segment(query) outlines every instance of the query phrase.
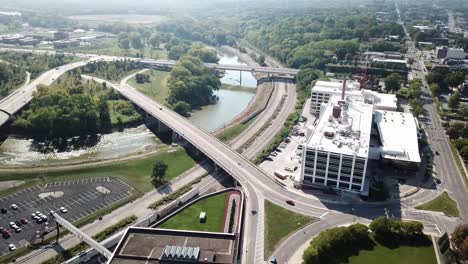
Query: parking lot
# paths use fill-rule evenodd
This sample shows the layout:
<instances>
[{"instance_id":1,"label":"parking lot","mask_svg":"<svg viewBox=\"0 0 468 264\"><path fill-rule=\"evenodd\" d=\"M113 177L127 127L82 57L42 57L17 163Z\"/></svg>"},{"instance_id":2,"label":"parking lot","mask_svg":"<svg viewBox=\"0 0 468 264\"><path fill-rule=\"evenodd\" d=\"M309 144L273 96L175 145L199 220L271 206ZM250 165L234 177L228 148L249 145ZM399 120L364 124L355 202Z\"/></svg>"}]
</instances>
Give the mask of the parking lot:
<instances>
[{"instance_id":1,"label":"parking lot","mask_svg":"<svg viewBox=\"0 0 468 264\"><path fill-rule=\"evenodd\" d=\"M0 255L4 255L9 251L8 245L13 244L17 247L23 246L36 240L38 234L43 234L48 225L52 230L55 226L55 222L48 216L51 210L61 214L64 218L72 222L95 212L123 199L130 196L130 192L133 188L122 180L115 178L102 177L98 178L84 179L61 182L50 183L45 186L34 186L15 193L5 197L0 198L0 208L8 209L6 213L0 213L0 226L3 227L11 233L11 238L0 237ZM31 214L38 211L49 217L47 222L37 223L32 219ZM20 226L21 232L15 232L8 223L18 221L23 218L27 219L29 223ZM63 207L68 211L65 213L60 212L59 207ZM11 207L12 204L16 204L18 209L14 211Z\"/></svg>"}]
</instances>

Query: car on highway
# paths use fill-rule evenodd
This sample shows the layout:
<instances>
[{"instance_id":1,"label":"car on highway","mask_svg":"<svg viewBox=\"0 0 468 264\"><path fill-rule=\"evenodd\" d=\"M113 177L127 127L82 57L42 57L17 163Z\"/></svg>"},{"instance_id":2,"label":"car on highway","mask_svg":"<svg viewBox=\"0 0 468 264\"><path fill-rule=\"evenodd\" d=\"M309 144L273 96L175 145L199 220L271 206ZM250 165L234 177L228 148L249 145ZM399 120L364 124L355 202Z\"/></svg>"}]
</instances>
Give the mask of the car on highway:
<instances>
[{"instance_id":1,"label":"car on highway","mask_svg":"<svg viewBox=\"0 0 468 264\"><path fill-rule=\"evenodd\" d=\"M8 247L10 251L12 251L16 250L16 246L13 244L9 244Z\"/></svg>"},{"instance_id":2,"label":"car on highway","mask_svg":"<svg viewBox=\"0 0 468 264\"><path fill-rule=\"evenodd\" d=\"M295 202L291 200L286 200L286 202L288 205L295 206Z\"/></svg>"},{"instance_id":3,"label":"car on highway","mask_svg":"<svg viewBox=\"0 0 468 264\"><path fill-rule=\"evenodd\" d=\"M68 211L66 208L62 207L61 206L59 210L61 211L59 212L65 213L69 212Z\"/></svg>"}]
</instances>

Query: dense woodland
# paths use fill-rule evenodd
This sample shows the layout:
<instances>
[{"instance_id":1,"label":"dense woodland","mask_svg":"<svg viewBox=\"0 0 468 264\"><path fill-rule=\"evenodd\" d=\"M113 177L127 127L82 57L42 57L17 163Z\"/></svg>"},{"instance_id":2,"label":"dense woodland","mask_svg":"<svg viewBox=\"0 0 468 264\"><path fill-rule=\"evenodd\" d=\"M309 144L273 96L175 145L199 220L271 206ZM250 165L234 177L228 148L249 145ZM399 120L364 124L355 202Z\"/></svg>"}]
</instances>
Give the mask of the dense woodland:
<instances>
[{"instance_id":1,"label":"dense woodland","mask_svg":"<svg viewBox=\"0 0 468 264\"><path fill-rule=\"evenodd\" d=\"M119 114L133 117L133 121L142 118L130 103L120 103L119 95L115 93L105 85L90 81L82 81L80 76L74 73L69 73L50 86L39 86L28 108L21 113L16 119L13 124L13 129L39 137L56 138L77 136L96 133L110 129L112 127L111 116L111 110L116 112L113 114ZM111 104L111 100L117 103Z\"/></svg>"},{"instance_id":2,"label":"dense woodland","mask_svg":"<svg viewBox=\"0 0 468 264\"><path fill-rule=\"evenodd\" d=\"M129 74L131 72L138 69L142 69L141 63L130 60L121 60L117 61L109 62L103 61L99 61L91 62L82 67L78 68L75 72L78 74L89 74L95 76L100 77L107 80L118 81Z\"/></svg>"},{"instance_id":3,"label":"dense woodland","mask_svg":"<svg viewBox=\"0 0 468 264\"><path fill-rule=\"evenodd\" d=\"M169 98L167 100L169 104L175 107L176 106L175 110L182 114L187 114L187 103L191 109L195 109L205 105L215 103L218 98L212 93L221 87L221 82L212 69L206 67L201 59L188 55L184 55L178 62L176 66L172 70L168 82L168 86L170 90ZM179 102L185 102L181 105Z\"/></svg>"}]
</instances>

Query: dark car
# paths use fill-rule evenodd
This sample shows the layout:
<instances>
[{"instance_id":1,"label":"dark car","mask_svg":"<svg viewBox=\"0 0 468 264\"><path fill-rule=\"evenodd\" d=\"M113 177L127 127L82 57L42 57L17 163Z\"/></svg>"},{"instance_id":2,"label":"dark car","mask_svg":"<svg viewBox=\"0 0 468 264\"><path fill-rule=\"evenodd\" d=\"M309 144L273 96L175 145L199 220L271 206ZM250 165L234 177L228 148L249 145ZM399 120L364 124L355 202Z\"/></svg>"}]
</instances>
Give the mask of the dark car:
<instances>
[{"instance_id":1,"label":"dark car","mask_svg":"<svg viewBox=\"0 0 468 264\"><path fill-rule=\"evenodd\" d=\"M19 221L15 221L15 223L18 227L22 225L23 224Z\"/></svg>"},{"instance_id":2,"label":"dark car","mask_svg":"<svg viewBox=\"0 0 468 264\"><path fill-rule=\"evenodd\" d=\"M5 230L2 232L2 236L3 238L7 238L11 237L11 236L10 232L9 232Z\"/></svg>"},{"instance_id":3,"label":"dark car","mask_svg":"<svg viewBox=\"0 0 468 264\"><path fill-rule=\"evenodd\" d=\"M5 208L1 208L0 211L1 213L6 214L7 213L7 209Z\"/></svg>"},{"instance_id":4,"label":"dark car","mask_svg":"<svg viewBox=\"0 0 468 264\"><path fill-rule=\"evenodd\" d=\"M436 156L437 155L439 155L441 154L437 151L435 151Z\"/></svg>"},{"instance_id":5,"label":"dark car","mask_svg":"<svg viewBox=\"0 0 468 264\"><path fill-rule=\"evenodd\" d=\"M28 222L28 220L24 218L21 218L20 221L22 224L27 224Z\"/></svg>"},{"instance_id":6,"label":"dark car","mask_svg":"<svg viewBox=\"0 0 468 264\"><path fill-rule=\"evenodd\" d=\"M295 206L295 202L291 200L286 200L286 202L288 205Z\"/></svg>"}]
</instances>

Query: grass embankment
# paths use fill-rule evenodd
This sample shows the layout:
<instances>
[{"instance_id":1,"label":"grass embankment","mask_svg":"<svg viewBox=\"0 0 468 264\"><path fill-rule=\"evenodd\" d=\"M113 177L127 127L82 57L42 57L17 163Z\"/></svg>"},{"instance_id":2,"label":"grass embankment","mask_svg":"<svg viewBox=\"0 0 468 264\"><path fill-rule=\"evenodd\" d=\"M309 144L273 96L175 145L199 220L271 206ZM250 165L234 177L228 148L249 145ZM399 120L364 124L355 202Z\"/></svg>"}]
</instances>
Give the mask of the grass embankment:
<instances>
[{"instance_id":1,"label":"grass embankment","mask_svg":"<svg viewBox=\"0 0 468 264\"><path fill-rule=\"evenodd\" d=\"M224 217L225 209L227 202L227 193L216 195L197 202L182 211L159 226L158 228L185 230L198 231L219 232L223 232ZM206 222L202 223L198 220L201 212L206 212Z\"/></svg>"},{"instance_id":2,"label":"grass embankment","mask_svg":"<svg viewBox=\"0 0 468 264\"><path fill-rule=\"evenodd\" d=\"M296 213L265 200L265 241L264 245L265 259L268 259L280 242L285 239L291 234L300 229L308 224L312 223L316 219L300 214Z\"/></svg>"},{"instance_id":3,"label":"grass embankment","mask_svg":"<svg viewBox=\"0 0 468 264\"><path fill-rule=\"evenodd\" d=\"M458 209L457 204L454 200L450 198L447 192L443 192L443 193L434 199L426 203L416 207L416 209L434 211L436 211L443 212L445 215L455 217L461 216Z\"/></svg>"},{"instance_id":4,"label":"grass embankment","mask_svg":"<svg viewBox=\"0 0 468 264\"><path fill-rule=\"evenodd\" d=\"M112 164L99 165L82 168L76 168L51 171L46 173L42 172L31 172L9 173L0 172L0 179L4 181L11 180L23 180L27 182L40 180L45 176L48 182L64 181L72 179L77 179L103 177L117 177L132 185L133 187L142 192L147 192L154 189L151 183L151 176L152 168L156 160L163 160L168 166L168 170L166 176L166 180L171 180L194 166L195 162L185 149L179 148L174 152L167 152L173 148L162 148L158 153L139 159L121 162L116 162Z\"/></svg>"},{"instance_id":5,"label":"grass embankment","mask_svg":"<svg viewBox=\"0 0 468 264\"><path fill-rule=\"evenodd\" d=\"M235 138L245 131L255 120L257 118L253 118L247 122L243 124L238 124L225 130L224 130L218 135L217 136L218 139L224 142L226 142Z\"/></svg>"},{"instance_id":6,"label":"grass embankment","mask_svg":"<svg viewBox=\"0 0 468 264\"><path fill-rule=\"evenodd\" d=\"M160 206L164 205L176 199L191 190L193 185L198 183L209 173L206 173L206 174L198 178L187 184L175 191L167 195L161 199L151 204L151 205L147 207L151 209L156 209Z\"/></svg>"},{"instance_id":7,"label":"grass embankment","mask_svg":"<svg viewBox=\"0 0 468 264\"><path fill-rule=\"evenodd\" d=\"M85 250L90 247L86 243L81 243L71 248L60 253L55 257L41 263L42 264L57 264L62 263L67 260ZM131 224L137 220L137 216L130 216L107 228L92 237L99 242L104 240L108 237L112 235L121 229Z\"/></svg>"},{"instance_id":8,"label":"grass embankment","mask_svg":"<svg viewBox=\"0 0 468 264\"><path fill-rule=\"evenodd\" d=\"M417 246L408 246L404 245L393 248L387 247L379 243L371 236L370 236L375 244L371 250L361 250L357 256L353 256L348 259L350 264L372 264L376 263L383 264L392 264L396 263L401 264L436 264L437 262L434 250L432 243L428 243Z\"/></svg>"},{"instance_id":9,"label":"grass embankment","mask_svg":"<svg viewBox=\"0 0 468 264\"><path fill-rule=\"evenodd\" d=\"M142 83L136 83L136 77L131 78L128 83L135 88L144 94L154 99L159 102L164 104L169 95L169 90L167 86L167 82L170 76L169 72L160 71L152 70L148 70L144 74L150 74L150 82Z\"/></svg>"},{"instance_id":10,"label":"grass embankment","mask_svg":"<svg viewBox=\"0 0 468 264\"><path fill-rule=\"evenodd\" d=\"M138 57L139 54L140 56L141 50L134 49L132 48L126 51L118 46L118 42L117 38L110 38L106 38L98 39L98 44L94 47L85 47L66 49L65 51L69 52L84 53L104 55L115 56L119 56ZM152 49L146 46L143 50L143 58L160 59L167 59L167 51L163 49Z\"/></svg>"}]
</instances>

